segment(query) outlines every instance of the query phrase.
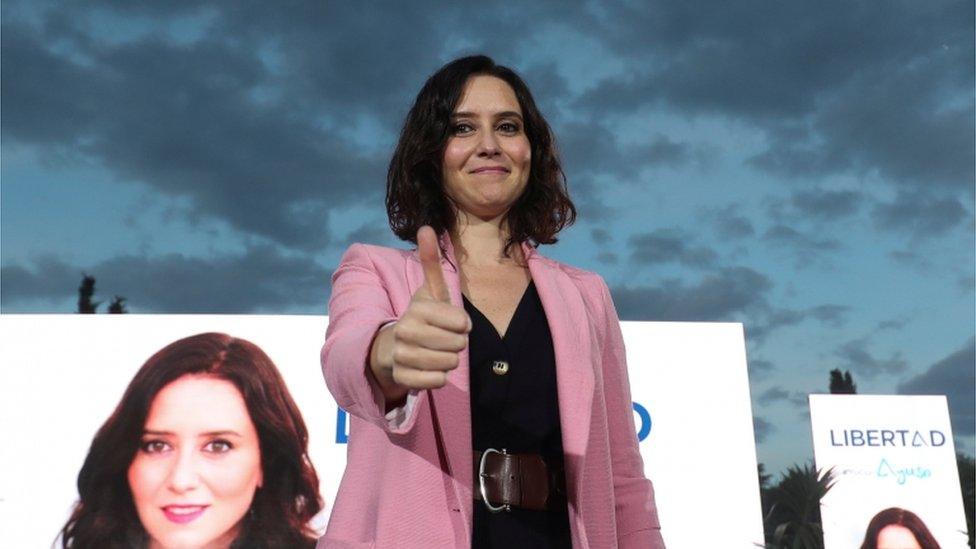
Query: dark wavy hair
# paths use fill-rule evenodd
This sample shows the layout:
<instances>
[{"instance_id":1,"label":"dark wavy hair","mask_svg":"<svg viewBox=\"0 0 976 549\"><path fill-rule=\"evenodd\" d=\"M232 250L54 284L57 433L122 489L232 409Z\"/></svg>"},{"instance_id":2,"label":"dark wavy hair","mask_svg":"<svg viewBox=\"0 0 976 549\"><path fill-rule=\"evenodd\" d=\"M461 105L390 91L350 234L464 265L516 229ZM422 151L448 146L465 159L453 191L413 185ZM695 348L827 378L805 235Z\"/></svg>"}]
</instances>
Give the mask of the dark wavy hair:
<instances>
[{"instance_id":1,"label":"dark wavy hair","mask_svg":"<svg viewBox=\"0 0 976 549\"><path fill-rule=\"evenodd\" d=\"M170 383L186 375L205 375L229 381L240 391L258 435L264 483L256 492L240 534L231 547L263 548L278 547L314 547L316 537L308 522L322 508L317 475L307 453L308 433L302 417L275 365L263 351L251 342L219 333L203 333L175 341L151 356L132 379L115 410L95 435L77 480L79 499L61 533L62 547L74 549L146 547L150 539L137 516L126 474L137 452L150 408L157 394Z\"/></svg>"},{"instance_id":2,"label":"dark wavy hair","mask_svg":"<svg viewBox=\"0 0 976 549\"><path fill-rule=\"evenodd\" d=\"M531 147L531 164L527 187L508 213L506 219L510 236L506 246L506 255L515 243L528 242L534 246L555 243L557 233L575 221L576 210L568 195L565 176L560 164L552 131L537 107L527 85L513 70L497 64L487 56L477 55L457 59L448 63L427 79L407 116L389 167L387 182L386 203L390 228L400 239L415 243L417 229L428 224L439 234L452 228L456 218L454 209L443 188L442 161L451 126L451 117L469 78L480 75L494 76L506 82L513 89L523 114L525 132Z\"/></svg>"},{"instance_id":3,"label":"dark wavy hair","mask_svg":"<svg viewBox=\"0 0 976 549\"><path fill-rule=\"evenodd\" d=\"M910 511L902 508L892 507L881 511L875 515L869 523L860 549L877 549L878 534L884 528L891 525L901 526L911 531L922 549L941 549L939 544L924 523L917 515Z\"/></svg>"}]
</instances>

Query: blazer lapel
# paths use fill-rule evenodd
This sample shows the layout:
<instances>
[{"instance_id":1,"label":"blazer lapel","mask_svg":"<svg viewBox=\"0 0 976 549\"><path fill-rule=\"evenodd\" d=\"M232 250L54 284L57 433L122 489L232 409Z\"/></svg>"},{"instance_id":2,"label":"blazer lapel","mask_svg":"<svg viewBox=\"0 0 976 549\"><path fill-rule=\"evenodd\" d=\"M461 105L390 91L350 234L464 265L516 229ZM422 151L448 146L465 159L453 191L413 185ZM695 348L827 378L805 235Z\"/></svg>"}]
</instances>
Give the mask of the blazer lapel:
<instances>
[{"instance_id":1,"label":"blazer lapel","mask_svg":"<svg viewBox=\"0 0 976 549\"><path fill-rule=\"evenodd\" d=\"M436 415L436 424L440 429L440 436L450 475L454 480L454 493L464 521L466 540L470 538L473 497L473 478L470 398L469 393L469 353L466 349L459 354L459 366L448 374L447 383L443 388L426 391L431 401L431 412ZM453 306L463 307L461 287L453 245L448 235L444 233L440 238L442 251L441 266ZM416 249L411 256L413 267L407 270L411 293L416 291L423 283L423 271Z\"/></svg>"},{"instance_id":2,"label":"blazer lapel","mask_svg":"<svg viewBox=\"0 0 976 549\"><path fill-rule=\"evenodd\" d=\"M523 249L550 327L556 363L556 375L563 448L566 459L567 480L569 493L575 496L572 501L578 501L583 457L586 453L591 421L594 380L594 366L591 362L591 339L586 309L578 287L564 271L527 244L523 244Z\"/></svg>"}]
</instances>

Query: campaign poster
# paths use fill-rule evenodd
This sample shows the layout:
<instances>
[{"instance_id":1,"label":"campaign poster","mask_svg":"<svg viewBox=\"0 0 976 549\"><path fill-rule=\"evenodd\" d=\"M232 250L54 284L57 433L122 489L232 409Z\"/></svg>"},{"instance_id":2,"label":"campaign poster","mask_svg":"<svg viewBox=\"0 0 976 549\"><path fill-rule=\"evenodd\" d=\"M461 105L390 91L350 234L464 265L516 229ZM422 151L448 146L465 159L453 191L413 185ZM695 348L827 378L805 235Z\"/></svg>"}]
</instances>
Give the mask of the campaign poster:
<instances>
[{"instance_id":1,"label":"campaign poster","mask_svg":"<svg viewBox=\"0 0 976 549\"><path fill-rule=\"evenodd\" d=\"M135 373L155 352L177 340L205 332L221 332L251 341L272 360L302 415L309 432L309 454L317 472L325 507L311 522L316 531L324 531L345 465L350 420L329 395L320 369L319 354L329 319L323 316L198 315L0 315L0 426L4 435L0 457L0 547L52 547L77 500L76 480L96 432L116 407ZM741 324L623 322L636 432L648 476L654 482L663 535L669 547L752 547L763 539L743 330ZM724 511L708 515L709 528L702 529L702 501L706 494L710 507ZM713 474L716 454L721 454L721 474Z\"/></svg>"},{"instance_id":2,"label":"campaign poster","mask_svg":"<svg viewBox=\"0 0 976 549\"><path fill-rule=\"evenodd\" d=\"M946 397L942 395L923 396L867 395L809 395L816 467L823 470L833 469L835 483L821 502L825 549L843 549L860 546L867 539L875 543L883 536L913 537L920 547L929 547L922 538L934 539L942 549L967 548L966 523Z\"/></svg>"}]
</instances>

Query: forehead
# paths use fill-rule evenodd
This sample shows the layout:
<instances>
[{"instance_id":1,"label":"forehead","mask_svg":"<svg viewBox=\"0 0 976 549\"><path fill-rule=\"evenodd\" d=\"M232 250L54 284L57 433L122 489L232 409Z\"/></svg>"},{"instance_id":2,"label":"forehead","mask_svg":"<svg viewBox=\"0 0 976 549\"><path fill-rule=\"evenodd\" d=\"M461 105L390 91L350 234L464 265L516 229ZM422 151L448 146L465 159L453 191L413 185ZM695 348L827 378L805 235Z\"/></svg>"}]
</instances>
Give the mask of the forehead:
<instances>
[{"instance_id":1,"label":"forehead","mask_svg":"<svg viewBox=\"0 0 976 549\"><path fill-rule=\"evenodd\" d=\"M146 423L146 430L181 430L239 428L253 427L242 395L235 385L228 381L208 376L189 375L181 377L165 386L156 396L151 405Z\"/></svg>"},{"instance_id":2,"label":"forehead","mask_svg":"<svg viewBox=\"0 0 976 549\"><path fill-rule=\"evenodd\" d=\"M919 547L914 535L909 529L899 525L890 525L883 528L878 535L878 545L879 549L910 549Z\"/></svg>"},{"instance_id":3,"label":"forehead","mask_svg":"<svg viewBox=\"0 0 976 549\"><path fill-rule=\"evenodd\" d=\"M488 114L496 112L512 111L522 114L518 100L512 87L502 79L493 76L483 75L477 75L470 78L466 84L454 112L470 112L480 114Z\"/></svg>"}]
</instances>

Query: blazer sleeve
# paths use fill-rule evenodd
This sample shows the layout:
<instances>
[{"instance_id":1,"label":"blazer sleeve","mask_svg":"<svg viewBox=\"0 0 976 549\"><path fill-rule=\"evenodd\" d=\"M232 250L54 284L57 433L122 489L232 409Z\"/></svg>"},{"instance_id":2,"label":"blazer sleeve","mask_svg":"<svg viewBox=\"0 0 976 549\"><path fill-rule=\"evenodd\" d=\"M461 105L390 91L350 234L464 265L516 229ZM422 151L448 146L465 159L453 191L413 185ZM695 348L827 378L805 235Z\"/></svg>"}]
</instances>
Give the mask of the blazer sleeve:
<instances>
[{"instance_id":1,"label":"blazer sleeve","mask_svg":"<svg viewBox=\"0 0 976 549\"><path fill-rule=\"evenodd\" d=\"M374 424L390 433L406 433L414 426L419 402L410 401L410 406L386 413L385 399L369 370L369 355L374 338L382 326L397 319L388 290L370 254L368 247L361 244L353 244L346 252L332 278L332 292L329 303L329 322L324 345L320 353L321 365L327 386L339 406L352 415ZM423 398L423 392L416 396L418 400Z\"/></svg>"},{"instance_id":2,"label":"blazer sleeve","mask_svg":"<svg viewBox=\"0 0 976 549\"><path fill-rule=\"evenodd\" d=\"M639 450L633 414L624 343L618 316L606 283L600 277L599 284L602 293L606 325L603 353L603 381L615 498L615 510L618 544L619 548L643 548L664 549L656 507L652 483L644 474L643 462Z\"/></svg>"}]
</instances>

